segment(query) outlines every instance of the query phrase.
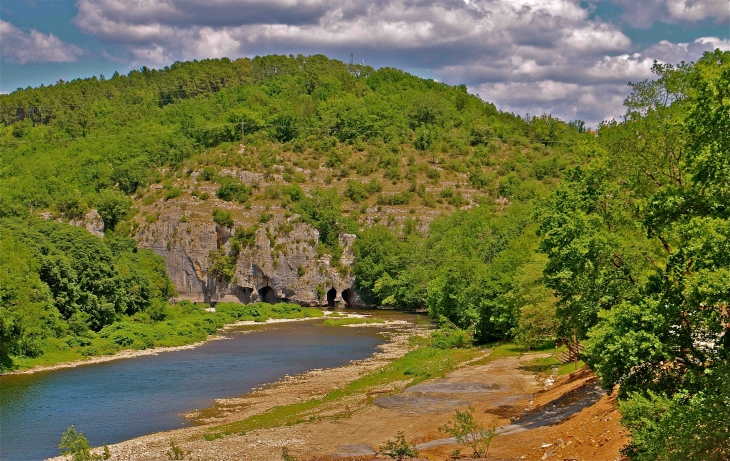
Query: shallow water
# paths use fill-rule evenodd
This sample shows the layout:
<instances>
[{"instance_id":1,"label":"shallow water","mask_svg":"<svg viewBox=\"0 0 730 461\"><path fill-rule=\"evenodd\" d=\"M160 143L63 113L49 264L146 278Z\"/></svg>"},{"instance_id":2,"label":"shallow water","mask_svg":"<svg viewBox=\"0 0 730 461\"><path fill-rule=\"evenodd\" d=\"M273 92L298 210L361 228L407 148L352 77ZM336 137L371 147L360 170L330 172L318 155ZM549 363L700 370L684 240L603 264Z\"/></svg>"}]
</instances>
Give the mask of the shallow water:
<instances>
[{"instance_id":1,"label":"shallow water","mask_svg":"<svg viewBox=\"0 0 730 461\"><path fill-rule=\"evenodd\" d=\"M248 327L225 333L231 339L212 341L192 349L31 374L0 376L0 459L4 461L27 461L40 460L59 454L58 446L62 433L72 424L85 435L94 447L105 442L111 444L150 433L180 428L192 424L180 414L214 405L214 399L239 396L263 384L313 369L340 366L352 361L369 357L385 340L378 327L323 327L321 319L301 322L282 323ZM390 312L382 314L378 317L414 319L413 315Z\"/></svg>"}]
</instances>

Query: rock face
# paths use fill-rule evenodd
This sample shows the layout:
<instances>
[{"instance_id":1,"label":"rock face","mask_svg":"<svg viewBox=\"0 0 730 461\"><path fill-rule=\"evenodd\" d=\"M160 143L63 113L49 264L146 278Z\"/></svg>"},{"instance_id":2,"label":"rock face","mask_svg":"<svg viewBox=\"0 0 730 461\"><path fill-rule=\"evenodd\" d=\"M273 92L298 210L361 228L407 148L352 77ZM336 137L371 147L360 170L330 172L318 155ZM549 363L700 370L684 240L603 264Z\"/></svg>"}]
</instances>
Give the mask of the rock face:
<instances>
[{"instance_id":1,"label":"rock face","mask_svg":"<svg viewBox=\"0 0 730 461\"><path fill-rule=\"evenodd\" d=\"M168 272L179 294L180 299L212 303L226 301L249 303L260 301L272 303L290 302L308 306L354 306L363 304L352 288L354 278L348 270L353 261L352 248L355 236L345 233L339 238L344 251L340 261L343 270L330 266L330 255L318 255L316 247L318 231L307 224L294 222L296 217L277 216L256 232L254 244L242 249L238 257L233 278L226 280L210 271L209 254L221 248L228 254L232 229L212 223L181 222L182 213L166 212L159 216L157 222L143 224L135 235L140 247L150 249L165 259Z\"/></svg>"},{"instance_id":2,"label":"rock face","mask_svg":"<svg viewBox=\"0 0 730 461\"><path fill-rule=\"evenodd\" d=\"M83 219L77 220L73 219L69 221L69 224L87 229L89 232L98 237L104 237L104 223L99 213L94 208L85 215Z\"/></svg>"}]
</instances>

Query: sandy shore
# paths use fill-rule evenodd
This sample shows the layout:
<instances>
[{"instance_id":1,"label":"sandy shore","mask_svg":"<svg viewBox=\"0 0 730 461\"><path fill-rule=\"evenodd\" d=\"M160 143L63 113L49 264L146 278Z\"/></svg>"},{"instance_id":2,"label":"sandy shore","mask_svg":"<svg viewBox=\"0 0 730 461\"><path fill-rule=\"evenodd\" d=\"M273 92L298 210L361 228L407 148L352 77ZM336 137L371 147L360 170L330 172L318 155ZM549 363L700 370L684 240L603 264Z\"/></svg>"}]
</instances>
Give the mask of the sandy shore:
<instances>
[{"instance_id":1,"label":"sandy shore","mask_svg":"<svg viewBox=\"0 0 730 461\"><path fill-rule=\"evenodd\" d=\"M229 338L220 334L236 327L251 325L261 325L275 323L284 323L320 319L323 317L311 317L309 318L285 319L270 319L265 322L245 321L224 325L216 335L210 335L206 340L181 346L167 347L158 347L141 350L122 350L112 355L98 356L91 356L85 359L68 362L63 362L51 365L41 365L23 370L19 370L2 373L0 375L29 374L46 371L96 364L116 360L155 355L166 352L170 352L191 349L198 347L209 341L216 340L223 340ZM331 313L325 312L325 316Z\"/></svg>"}]
</instances>

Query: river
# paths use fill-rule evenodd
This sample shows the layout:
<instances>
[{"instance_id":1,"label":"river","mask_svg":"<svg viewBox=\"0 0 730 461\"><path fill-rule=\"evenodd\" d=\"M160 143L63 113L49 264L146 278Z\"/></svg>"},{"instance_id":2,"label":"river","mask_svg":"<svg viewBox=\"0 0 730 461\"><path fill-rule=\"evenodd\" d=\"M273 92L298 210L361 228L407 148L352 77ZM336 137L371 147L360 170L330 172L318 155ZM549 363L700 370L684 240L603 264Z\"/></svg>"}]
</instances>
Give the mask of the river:
<instances>
[{"instance_id":1,"label":"river","mask_svg":"<svg viewBox=\"0 0 730 461\"><path fill-rule=\"evenodd\" d=\"M42 460L59 454L58 445L62 434L72 424L85 435L94 447L105 442L111 444L154 432L169 430L191 425L182 415L190 410L211 407L215 399L240 396L263 384L313 369L341 366L351 361L368 358L385 339L378 327L324 327L319 320L241 327L223 334L230 339L211 341L196 348L63 369L27 374L0 376L0 460L5 461L27 461ZM413 315L391 312L386 317L414 319Z\"/></svg>"}]
</instances>

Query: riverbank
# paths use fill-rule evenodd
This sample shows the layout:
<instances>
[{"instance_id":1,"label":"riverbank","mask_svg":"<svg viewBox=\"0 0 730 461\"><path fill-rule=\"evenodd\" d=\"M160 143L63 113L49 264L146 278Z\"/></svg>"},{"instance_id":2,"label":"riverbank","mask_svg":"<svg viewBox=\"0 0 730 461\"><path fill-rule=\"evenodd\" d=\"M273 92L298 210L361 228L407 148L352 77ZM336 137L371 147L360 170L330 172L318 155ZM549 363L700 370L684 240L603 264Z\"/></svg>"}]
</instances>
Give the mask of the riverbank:
<instances>
[{"instance_id":1,"label":"riverbank","mask_svg":"<svg viewBox=\"0 0 730 461\"><path fill-rule=\"evenodd\" d=\"M434 350L413 336L426 334L409 328L392 331L388 342L372 357L337 368L317 370L283 380L239 398L218 400L216 407L187 414L201 426L148 435L110 446L113 461L165 460L173 442L187 454L185 459L215 460L280 460L283 447L298 460L373 459L374 450L402 430L408 442L418 444L422 459L449 460L456 449L467 455L471 451L447 438L438 428L452 419L455 410L471 406L478 421L486 425L495 424L500 434L493 441L489 454L496 459L518 459L539 460L572 458L581 459L614 460L620 457L619 449L629 440L620 424L614 398L597 389L595 376L587 369L546 381L546 376L531 371L536 358L547 357L546 353L523 354L515 348L501 348L494 352L482 349Z\"/></svg>"},{"instance_id":2,"label":"riverbank","mask_svg":"<svg viewBox=\"0 0 730 461\"><path fill-rule=\"evenodd\" d=\"M302 321L316 319L331 313L313 308L306 308L296 305L281 305L277 308L265 306L261 309L254 311L255 315L248 311L242 314L242 309L255 309L255 305L237 307L237 311L232 315L224 310L213 310L207 311L200 309L183 322L168 323L164 326L175 326L164 333L168 336L174 337L173 341L183 341L181 345L138 348L125 348L111 349L110 353L102 355L83 355L67 345L69 341L79 341L75 338L64 338L66 344L54 344L55 348L63 351L57 355L49 354L50 364L27 365L23 368L0 373L0 375L28 374L101 363L116 360L146 356L195 348L212 340L226 339L220 333L238 327L249 325L259 325L271 323ZM117 330L117 335L112 340L125 339L133 335L122 336L118 333L123 333L124 321L113 325ZM198 331L191 334L181 335L177 333L183 329L190 330L190 324ZM207 321L205 325L190 323L190 320L199 320L197 316ZM82 339L91 341L102 338L88 338L88 334ZM132 338L128 344L139 347ZM72 355L73 360L64 360L64 358ZM271 317L271 309L278 309ZM210 334L211 323L215 330ZM248 320L236 320L242 317ZM53 357L60 357L56 362ZM103 335L103 329L99 336Z\"/></svg>"}]
</instances>

